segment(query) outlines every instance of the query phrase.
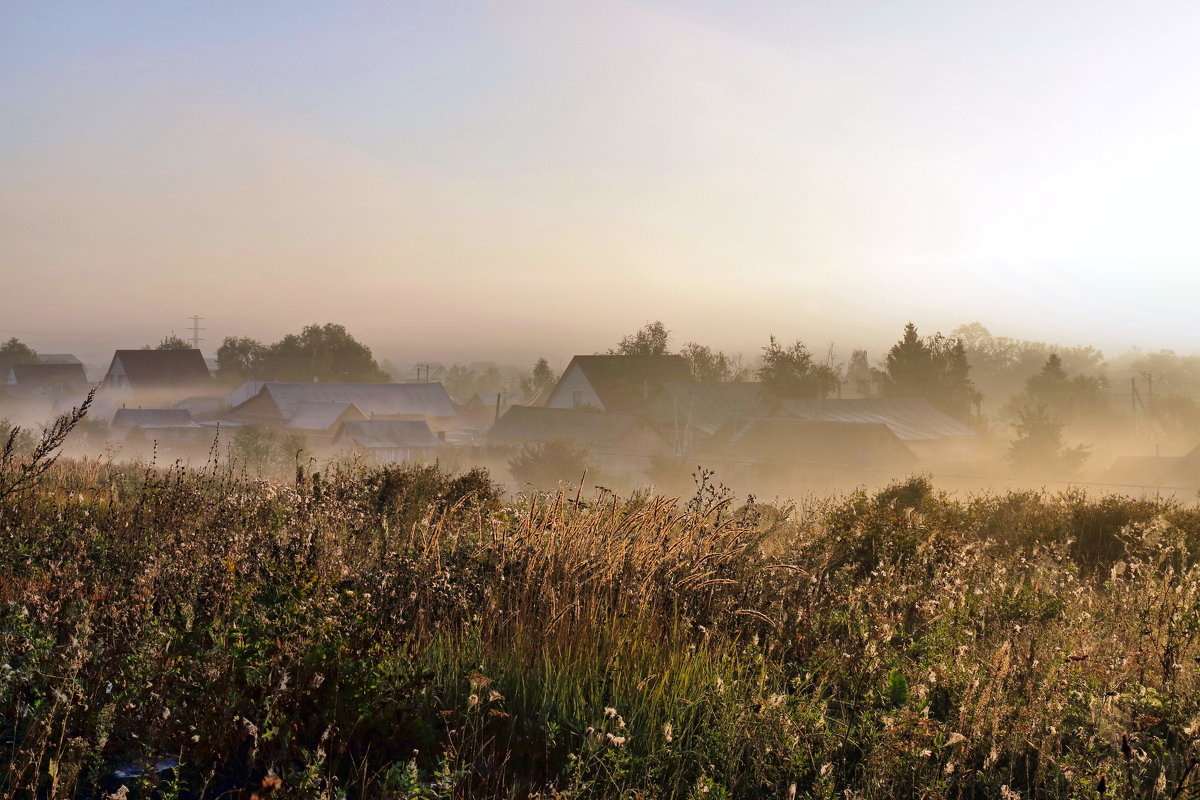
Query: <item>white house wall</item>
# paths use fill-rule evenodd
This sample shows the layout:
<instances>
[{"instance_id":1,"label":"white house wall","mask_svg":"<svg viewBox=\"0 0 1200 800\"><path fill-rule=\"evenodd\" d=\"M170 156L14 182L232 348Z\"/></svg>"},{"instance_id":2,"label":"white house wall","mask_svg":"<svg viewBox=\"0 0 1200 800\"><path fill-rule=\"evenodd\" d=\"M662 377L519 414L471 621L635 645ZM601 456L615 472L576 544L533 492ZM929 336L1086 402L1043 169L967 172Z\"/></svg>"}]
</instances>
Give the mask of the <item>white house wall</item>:
<instances>
[{"instance_id":1,"label":"white house wall","mask_svg":"<svg viewBox=\"0 0 1200 800\"><path fill-rule=\"evenodd\" d=\"M566 409L591 406L603 411L604 407L582 370L577 364L572 364L563 375L547 402L545 407Z\"/></svg>"}]
</instances>

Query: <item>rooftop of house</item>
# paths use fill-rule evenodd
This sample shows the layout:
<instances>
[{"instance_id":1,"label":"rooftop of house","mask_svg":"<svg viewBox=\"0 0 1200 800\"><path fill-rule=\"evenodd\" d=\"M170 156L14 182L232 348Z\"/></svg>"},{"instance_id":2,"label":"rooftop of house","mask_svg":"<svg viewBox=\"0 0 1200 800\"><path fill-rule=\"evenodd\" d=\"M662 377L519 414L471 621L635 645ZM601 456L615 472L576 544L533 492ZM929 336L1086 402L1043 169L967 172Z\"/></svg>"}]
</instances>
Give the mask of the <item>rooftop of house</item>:
<instances>
[{"instance_id":1,"label":"rooftop of house","mask_svg":"<svg viewBox=\"0 0 1200 800\"><path fill-rule=\"evenodd\" d=\"M425 420L397 420L368 419L364 420L347 420L341 423L334 440L334 444L348 444L365 449L394 449L429 448L442 446L442 441L431 431Z\"/></svg>"},{"instance_id":2,"label":"rooftop of house","mask_svg":"<svg viewBox=\"0 0 1200 800\"><path fill-rule=\"evenodd\" d=\"M762 462L843 466L862 468L895 469L915 466L918 459L887 425L876 423L839 422L775 419L728 422L718 434L720 453L740 459Z\"/></svg>"},{"instance_id":3,"label":"rooftop of house","mask_svg":"<svg viewBox=\"0 0 1200 800\"><path fill-rule=\"evenodd\" d=\"M38 362L12 365L8 372L6 383L14 385L35 386L75 386L87 384L87 377L83 365L77 362Z\"/></svg>"},{"instance_id":4,"label":"rooftop of house","mask_svg":"<svg viewBox=\"0 0 1200 800\"><path fill-rule=\"evenodd\" d=\"M185 409L130 409L124 408L117 410L112 420L112 427L117 428L137 427L145 429L166 428L189 428L200 427L192 418L190 412Z\"/></svg>"},{"instance_id":5,"label":"rooftop of house","mask_svg":"<svg viewBox=\"0 0 1200 800\"><path fill-rule=\"evenodd\" d=\"M597 413L584 410L514 406L506 411L486 433L488 439L499 441L541 443L553 441L567 441L577 444L592 445L601 448L614 446L627 436L641 429L649 429L647 423L638 417L630 415Z\"/></svg>"},{"instance_id":6,"label":"rooftop of house","mask_svg":"<svg viewBox=\"0 0 1200 800\"><path fill-rule=\"evenodd\" d=\"M257 393L244 402L248 402L262 396L270 397L283 419L291 420L305 403L352 403L366 416L398 416L455 417L458 413L441 383L322 383L300 382L263 382Z\"/></svg>"},{"instance_id":7,"label":"rooftop of house","mask_svg":"<svg viewBox=\"0 0 1200 800\"><path fill-rule=\"evenodd\" d=\"M782 399L779 403L781 415L812 421L878 423L886 425L901 439L907 441L918 441L977 436L970 428L936 408L925 398Z\"/></svg>"},{"instance_id":8,"label":"rooftop of house","mask_svg":"<svg viewBox=\"0 0 1200 800\"><path fill-rule=\"evenodd\" d=\"M662 384L662 393L645 407L644 414L657 425L672 427L681 431L691 428L712 435L728 420L764 418L771 416L778 403L772 395L759 382L714 382L670 381Z\"/></svg>"},{"instance_id":9,"label":"rooftop of house","mask_svg":"<svg viewBox=\"0 0 1200 800\"><path fill-rule=\"evenodd\" d=\"M603 405L605 412L623 412L635 409L660 390L664 383L672 381L688 381L692 378L687 360L678 355L649 356L609 355L577 355L572 360L564 374L568 374L574 366L579 368Z\"/></svg>"},{"instance_id":10,"label":"rooftop of house","mask_svg":"<svg viewBox=\"0 0 1200 800\"><path fill-rule=\"evenodd\" d=\"M109 373L113 373L118 364L130 386L134 388L158 388L202 385L211 382L211 375L200 350L196 349L181 350L116 350Z\"/></svg>"}]
</instances>

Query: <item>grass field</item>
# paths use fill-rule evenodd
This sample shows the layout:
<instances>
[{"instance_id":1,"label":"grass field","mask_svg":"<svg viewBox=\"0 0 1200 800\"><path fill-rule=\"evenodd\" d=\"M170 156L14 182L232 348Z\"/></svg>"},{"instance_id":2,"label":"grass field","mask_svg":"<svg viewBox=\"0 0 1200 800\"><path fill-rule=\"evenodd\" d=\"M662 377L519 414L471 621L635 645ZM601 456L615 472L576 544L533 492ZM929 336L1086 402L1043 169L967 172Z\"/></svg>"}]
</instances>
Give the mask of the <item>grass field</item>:
<instances>
[{"instance_id":1,"label":"grass field","mask_svg":"<svg viewBox=\"0 0 1200 800\"><path fill-rule=\"evenodd\" d=\"M219 468L161 470L63 461L32 486L0 501L0 791L6 796L230 797L981 798L1176 798L1198 796L1200 743L1200 511L1174 503L1076 494L1011 493L949 499L918 478L880 492L805 500L797 508L740 501L705 482L692 498L621 497L595 490L503 498L481 471L448 477L433 467L336 470L272 484Z\"/></svg>"}]
</instances>

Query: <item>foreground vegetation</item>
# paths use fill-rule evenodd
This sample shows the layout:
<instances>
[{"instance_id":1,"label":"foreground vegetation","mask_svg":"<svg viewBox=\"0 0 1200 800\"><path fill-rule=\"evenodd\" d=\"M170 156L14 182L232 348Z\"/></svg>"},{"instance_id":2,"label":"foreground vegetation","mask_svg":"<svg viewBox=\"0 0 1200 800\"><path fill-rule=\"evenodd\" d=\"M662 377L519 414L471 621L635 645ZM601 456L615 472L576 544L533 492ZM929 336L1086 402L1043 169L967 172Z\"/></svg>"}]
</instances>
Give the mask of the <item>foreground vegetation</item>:
<instances>
[{"instance_id":1,"label":"foreground vegetation","mask_svg":"<svg viewBox=\"0 0 1200 800\"><path fill-rule=\"evenodd\" d=\"M481 797L1166 798L1196 796L1200 731L1200 572L1200 513L1168 502L1021 493L951 500L918 479L879 492L813 502L799 509L732 500L704 481L691 501L588 491L502 499L481 471L448 477L434 468L342 469L279 483L253 481L231 469L161 471L72 462L57 465L36 485L0 500L0 790L6 796Z\"/></svg>"}]
</instances>

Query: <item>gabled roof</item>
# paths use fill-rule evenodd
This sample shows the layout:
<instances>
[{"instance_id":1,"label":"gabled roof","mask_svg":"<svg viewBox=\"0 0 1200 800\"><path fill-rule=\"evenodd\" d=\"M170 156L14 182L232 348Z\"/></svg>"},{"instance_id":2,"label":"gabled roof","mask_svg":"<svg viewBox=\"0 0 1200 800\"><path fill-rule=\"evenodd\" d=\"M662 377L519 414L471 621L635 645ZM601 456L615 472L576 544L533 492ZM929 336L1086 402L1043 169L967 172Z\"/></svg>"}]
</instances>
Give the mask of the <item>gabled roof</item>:
<instances>
[{"instance_id":1,"label":"gabled roof","mask_svg":"<svg viewBox=\"0 0 1200 800\"><path fill-rule=\"evenodd\" d=\"M1119 456L1104 475L1105 481L1133 486L1150 486L1164 488L1176 488L1193 487L1200 484L1200 446L1183 456Z\"/></svg>"},{"instance_id":2,"label":"gabled roof","mask_svg":"<svg viewBox=\"0 0 1200 800\"><path fill-rule=\"evenodd\" d=\"M565 372L564 377L575 365L581 370L603 405L605 411L618 413L632 410L644 403L648 398L659 391L666 381L690 381L691 375L688 363L681 355L650 356L606 355L576 355Z\"/></svg>"},{"instance_id":3,"label":"gabled roof","mask_svg":"<svg viewBox=\"0 0 1200 800\"><path fill-rule=\"evenodd\" d=\"M724 424L731 420L743 420L770 417L778 404L774 397L757 382L684 382L670 381L662 384L663 392L645 408L645 415L657 424L675 427L681 432L690 428L712 435Z\"/></svg>"},{"instance_id":4,"label":"gabled roof","mask_svg":"<svg viewBox=\"0 0 1200 800\"><path fill-rule=\"evenodd\" d=\"M601 449L612 447L631 434L641 430L651 431L647 423L638 417L630 415L595 413L584 410L514 406L506 411L486 434L488 439L511 442L545 443L553 441L565 441L580 445L590 445Z\"/></svg>"},{"instance_id":5,"label":"gabled roof","mask_svg":"<svg viewBox=\"0 0 1200 800\"><path fill-rule=\"evenodd\" d=\"M111 424L113 428L130 427L137 427L145 429L156 428L195 428L200 426L194 422L189 412L185 409L123 409L117 409Z\"/></svg>"},{"instance_id":6,"label":"gabled roof","mask_svg":"<svg viewBox=\"0 0 1200 800\"><path fill-rule=\"evenodd\" d=\"M876 468L907 468L917 464L917 457L886 425L875 423L858 423L768 419L728 423L720 434L723 441L720 452L739 459L764 462Z\"/></svg>"},{"instance_id":7,"label":"gabled roof","mask_svg":"<svg viewBox=\"0 0 1200 800\"><path fill-rule=\"evenodd\" d=\"M38 386L70 386L87 384L87 377L83 366L80 362L70 363L40 363L12 364L7 377L7 382L15 385Z\"/></svg>"},{"instance_id":8,"label":"gabled roof","mask_svg":"<svg viewBox=\"0 0 1200 800\"><path fill-rule=\"evenodd\" d=\"M196 349L181 350L116 350L109 373L119 361L129 385L134 389L190 386L210 383L211 376L200 350Z\"/></svg>"},{"instance_id":9,"label":"gabled roof","mask_svg":"<svg viewBox=\"0 0 1200 800\"><path fill-rule=\"evenodd\" d=\"M227 405L231 408L235 407L258 394L267 382L259 380L247 380L238 386L226 399Z\"/></svg>"},{"instance_id":10,"label":"gabled roof","mask_svg":"<svg viewBox=\"0 0 1200 800\"><path fill-rule=\"evenodd\" d=\"M923 441L977 435L971 429L936 408L924 398L794 399L784 398L780 400L781 415L810 421L880 423L888 426L900 439L908 441Z\"/></svg>"},{"instance_id":11,"label":"gabled roof","mask_svg":"<svg viewBox=\"0 0 1200 800\"><path fill-rule=\"evenodd\" d=\"M246 402L262 396L270 397L283 419L291 420L304 403L353 403L365 416L454 417L458 414L441 383L322 383L300 382L265 382L256 396Z\"/></svg>"},{"instance_id":12,"label":"gabled roof","mask_svg":"<svg viewBox=\"0 0 1200 800\"><path fill-rule=\"evenodd\" d=\"M300 404L287 424L286 428L314 431L328 431L340 421L347 420L366 420L366 416L353 402L337 402L305 401Z\"/></svg>"},{"instance_id":13,"label":"gabled roof","mask_svg":"<svg viewBox=\"0 0 1200 800\"><path fill-rule=\"evenodd\" d=\"M439 447L443 444L431 430L425 420L392 420L371 419L367 420L347 420L342 423L334 439L335 444L351 443L355 446L366 449L395 449Z\"/></svg>"}]
</instances>

